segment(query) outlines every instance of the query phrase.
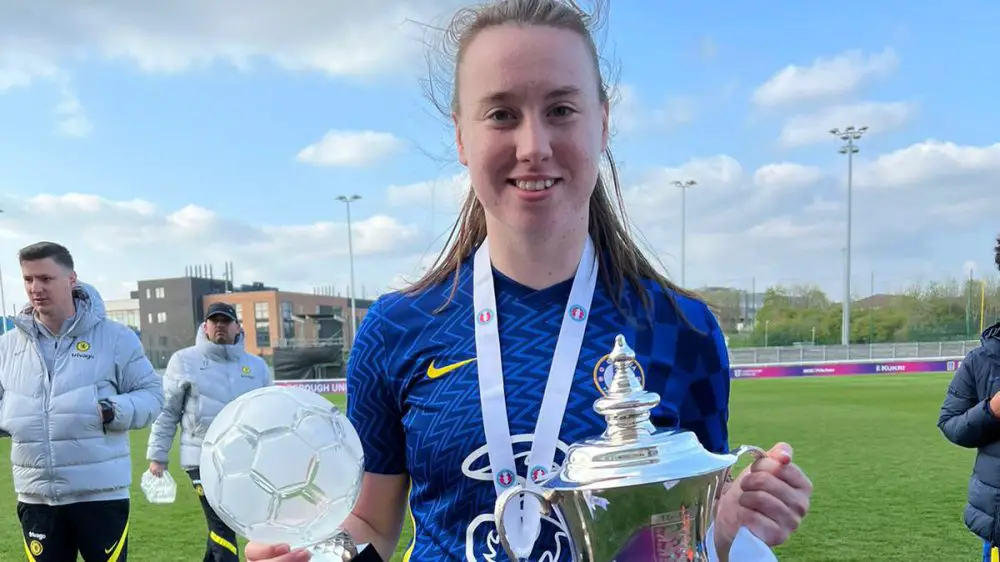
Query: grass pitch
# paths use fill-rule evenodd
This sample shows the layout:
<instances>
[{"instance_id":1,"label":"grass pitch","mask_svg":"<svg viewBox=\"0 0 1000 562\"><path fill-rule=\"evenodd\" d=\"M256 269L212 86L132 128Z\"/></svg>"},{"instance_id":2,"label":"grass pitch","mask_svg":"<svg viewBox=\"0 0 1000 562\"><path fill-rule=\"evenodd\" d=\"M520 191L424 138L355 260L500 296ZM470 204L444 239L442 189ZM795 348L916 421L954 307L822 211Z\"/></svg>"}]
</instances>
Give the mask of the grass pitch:
<instances>
[{"instance_id":1,"label":"grass pitch","mask_svg":"<svg viewBox=\"0 0 1000 562\"><path fill-rule=\"evenodd\" d=\"M778 379L733 381L732 392L731 444L749 443L767 448L780 439L793 444L796 460L811 477L816 487L812 510L799 532L777 551L779 559L799 562L896 561L949 561L978 559L982 544L964 528L960 516L974 453L948 444L935 427L938 411L950 374ZM176 445L171 471L179 486L178 502L170 506L147 505L138 487L139 477L148 465L143 461L147 432L133 433L134 472L132 529L129 548L131 562L188 562L202 559L206 533L202 513L186 475L176 467ZM9 439L0 443L0 561L26 560L19 525L15 514L9 462ZM411 535L407 527L394 560L398 560ZM343 406L343 396L330 399Z\"/></svg>"}]
</instances>

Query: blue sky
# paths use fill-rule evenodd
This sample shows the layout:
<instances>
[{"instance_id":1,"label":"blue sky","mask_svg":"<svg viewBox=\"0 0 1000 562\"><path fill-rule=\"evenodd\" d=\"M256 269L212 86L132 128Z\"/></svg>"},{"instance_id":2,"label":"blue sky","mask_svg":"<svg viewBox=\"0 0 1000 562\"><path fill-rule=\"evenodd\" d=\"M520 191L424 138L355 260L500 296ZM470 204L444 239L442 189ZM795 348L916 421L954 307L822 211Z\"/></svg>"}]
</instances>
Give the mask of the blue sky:
<instances>
[{"instance_id":1,"label":"blue sky","mask_svg":"<svg viewBox=\"0 0 1000 562\"><path fill-rule=\"evenodd\" d=\"M397 275L414 272L433 239L453 218L457 189L451 130L421 92L417 80L425 69L415 28L399 29L403 14L428 22L461 2L378 0L362 7L329 0L303 0L291 15L263 2L175 3L152 12L136 4L112 2L88 12L75 3L46 0L32 8L0 6L0 209L0 268L12 272L16 248L40 238L64 240L78 256L80 272L112 297L121 297L136 278L182 274L185 264L234 260L239 283L257 280L298 289L330 284L342 289L348 284L344 208L334 197L354 193L363 196L353 210L359 282L369 295L399 282ZM765 286L771 283L815 283L840 297L845 160L834 137L810 139L830 122L871 126L856 162L854 281L864 297L873 270L880 290L897 290L912 281L959 276L970 266L992 277L991 252L1000 204L991 183L1000 168L995 101L1000 87L988 73L1000 46L995 34L999 5L964 1L945 11L933 3L673 3L615 2L602 45L616 63L623 100L615 107L617 153L633 218L676 278L679 274L679 200L672 179L697 179L700 187L689 192L687 285ZM394 150L364 166L318 166L298 161L296 155L331 131L376 133ZM792 64L799 69L755 103L755 93ZM415 198L437 179L435 206ZM4 287L19 299L21 290L8 272ZM119 205L138 198L153 205ZM357 58L368 62L337 69Z\"/></svg>"}]
</instances>

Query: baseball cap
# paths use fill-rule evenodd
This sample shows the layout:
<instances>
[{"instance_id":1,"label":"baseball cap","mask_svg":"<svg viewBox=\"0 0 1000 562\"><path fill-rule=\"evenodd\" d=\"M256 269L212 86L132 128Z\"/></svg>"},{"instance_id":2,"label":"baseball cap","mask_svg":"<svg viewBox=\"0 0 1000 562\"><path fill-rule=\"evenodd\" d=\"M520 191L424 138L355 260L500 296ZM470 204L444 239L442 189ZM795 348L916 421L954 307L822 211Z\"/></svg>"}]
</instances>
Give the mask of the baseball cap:
<instances>
[{"instance_id":1,"label":"baseball cap","mask_svg":"<svg viewBox=\"0 0 1000 562\"><path fill-rule=\"evenodd\" d=\"M215 315L222 315L227 317L234 321L238 321L237 315L234 307L227 303L217 302L211 304L208 308L205 314L205 318L206 320Z\"/></svg>"}]
</instances>

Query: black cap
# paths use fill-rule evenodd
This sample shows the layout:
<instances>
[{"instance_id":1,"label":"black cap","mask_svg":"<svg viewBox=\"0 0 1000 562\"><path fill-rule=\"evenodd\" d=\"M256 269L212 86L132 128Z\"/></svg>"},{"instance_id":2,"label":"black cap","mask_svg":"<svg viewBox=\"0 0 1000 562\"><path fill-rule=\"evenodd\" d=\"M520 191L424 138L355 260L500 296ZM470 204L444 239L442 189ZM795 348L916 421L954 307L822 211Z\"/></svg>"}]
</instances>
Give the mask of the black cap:
<instances>
[{"instance_id":1,"label":"black cap","mask_svg":"<svg viewBox=\"0 0 1000 562\"><path fill-rule=\"evenodd\" d=\"M234 307L227 303L217 302L211 304L208 308L205 314L205 318L206 320L216 315L222 315L227 317L234 321L238 321L237 315Z\"/></svg>"}]
</instances>

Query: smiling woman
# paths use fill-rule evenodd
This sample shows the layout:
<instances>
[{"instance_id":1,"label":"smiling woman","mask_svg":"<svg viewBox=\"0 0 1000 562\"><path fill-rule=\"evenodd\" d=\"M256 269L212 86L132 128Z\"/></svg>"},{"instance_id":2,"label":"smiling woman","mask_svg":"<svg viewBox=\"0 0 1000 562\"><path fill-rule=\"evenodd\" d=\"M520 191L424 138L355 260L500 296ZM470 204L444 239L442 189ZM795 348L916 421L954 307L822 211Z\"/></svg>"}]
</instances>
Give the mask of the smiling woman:
<instances>
[{"instance_id":1,"label":"smiling woman","mask_svg":"<svg viewBox=\"0 0 1000 562\"><path fill-rule=\"evenodd\" d=\"M568 444L603 433L607 422L591 407L606 391L592 375L622 332L635 346L634 360L645 366L647 388L660 396L649 418L659 428L687 430L710 452L728 452L729 367L722 329L705 303L659 274L632 240L608 143L610 114L608 88L602 76L590 17L571 2L555 0L501 0L458 11L448 31L452 86L446 110L454 126L458 161L468 169L472 185L446 248L422 279L406 290L380 296L360 326L347 370L348 414L364 445L366 471L358 501L343 528L383 559L389 559L399 541L407 504L415 532L403 560L478 560L496 555L497 527L494 510L498 497L517 483L538 483L560 468ZM715 560L774 561L768 547L784 542L807 512L812 485L791 459L790 447L778 445L720 499L719 520L698 542ZM567 562L573 558L566 521L557 513L544 516L530 508L508 510L504 521L513 550L520 559ZM308 552L251 543L246 549L248 560L307 560ZM600 163L606 156L611 173L602 176Z\"/></svg>"}]
</instances>

